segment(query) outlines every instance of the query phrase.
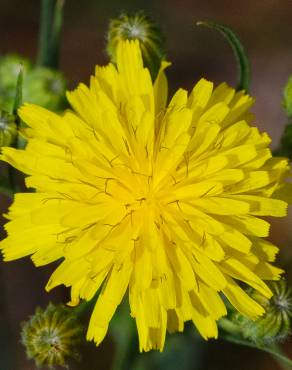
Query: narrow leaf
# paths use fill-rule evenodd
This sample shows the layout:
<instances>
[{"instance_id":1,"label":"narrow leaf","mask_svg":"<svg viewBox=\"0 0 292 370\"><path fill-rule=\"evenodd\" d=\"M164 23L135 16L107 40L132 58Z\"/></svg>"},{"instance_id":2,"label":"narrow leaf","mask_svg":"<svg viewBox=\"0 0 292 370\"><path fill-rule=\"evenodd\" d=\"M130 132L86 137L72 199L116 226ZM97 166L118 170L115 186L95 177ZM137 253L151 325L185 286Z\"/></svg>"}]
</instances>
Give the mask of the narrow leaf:
<instances>
[{"instance_id":1,"label":"narrow leaf","mask_svg":"<svg viewBox=\"0 0 292 370\"><path fill-rule=\"evenodd\" d=\"M13 113L16 117L18 108L22 105L22 101L23 85L23 67L21 64L19 67L19 71L16 84L15 96L14 101L12 115Z\"/></svg>"},{"instance_id":2,"label":"narrow leaf","mask_svg":"<svg viewBox=\"0 0 292 370\"><path fill-rule=\"evenodd\" d=\"M223 34L228 41L231 46L236 58L238 64L239 70L239 80L237 90L244 90L247 92L249 91L250 81L250 71L249 62L244 48L242 44L238 38L233 31L229 28L223 25L214 22L204 21L200 21L196 23L199 26L205 26L218 31Z\"/></svg>"}]
</instances>

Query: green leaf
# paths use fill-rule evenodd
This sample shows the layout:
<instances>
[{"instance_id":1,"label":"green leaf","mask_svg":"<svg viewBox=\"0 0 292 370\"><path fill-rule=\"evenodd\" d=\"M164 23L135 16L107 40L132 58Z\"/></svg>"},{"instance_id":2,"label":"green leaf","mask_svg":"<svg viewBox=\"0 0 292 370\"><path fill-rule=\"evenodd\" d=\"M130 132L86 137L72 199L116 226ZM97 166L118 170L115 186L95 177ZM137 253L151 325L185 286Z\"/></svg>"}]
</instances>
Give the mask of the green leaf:
<instances>
[{"instance_id":1,"label":"green leaf","mask_svg":"<svg viewBox=\"0 0 292 370\"><path fill-rule=\"evenodd\" d=\"M64 0L42 0L41 10L40 27L39 41L38 64L41 66L57 69L59 65L59 61L60 41L62 25L63 14Z\"/></svg>"},{"instance_id":2,"label":"green leaf","mask_svg":"<svg viewBox=\"0 0 292 370\"><path fill-rule=\"evenodd\" d=\"M236 58L238 64L239 70L239 80L237 90L244 90L249 93L250 79L250 71L249 62L244 48L242 44L238 38L232 30L226 26L218 23L206 21L198 21L196 24L199 26L205 26L218 31L226 38L231 46Z\"/></svg>"}]
</instances>

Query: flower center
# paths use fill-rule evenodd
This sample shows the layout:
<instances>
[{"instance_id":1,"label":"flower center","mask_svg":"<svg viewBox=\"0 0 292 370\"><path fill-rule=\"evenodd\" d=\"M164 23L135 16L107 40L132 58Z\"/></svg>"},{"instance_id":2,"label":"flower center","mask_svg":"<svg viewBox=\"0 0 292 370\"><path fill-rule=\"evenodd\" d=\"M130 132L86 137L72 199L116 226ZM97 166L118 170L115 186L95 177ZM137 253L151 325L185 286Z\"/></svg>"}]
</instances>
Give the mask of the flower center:
<instances>
[{"instance_id":1,"label":"flower center","mask_svg":"<svg viewBox=\"0 0 292 370\"><path fill-rule=\"evenodd\" d=\"M139 205L139 207L154 207L157 201L156 194L152 187L152 179L149 177L144 177L142 180L140 175L137 179L140 186L136 188L137 187L133 186L133 193L135 200Z\"/></svg>"}]
</instances>

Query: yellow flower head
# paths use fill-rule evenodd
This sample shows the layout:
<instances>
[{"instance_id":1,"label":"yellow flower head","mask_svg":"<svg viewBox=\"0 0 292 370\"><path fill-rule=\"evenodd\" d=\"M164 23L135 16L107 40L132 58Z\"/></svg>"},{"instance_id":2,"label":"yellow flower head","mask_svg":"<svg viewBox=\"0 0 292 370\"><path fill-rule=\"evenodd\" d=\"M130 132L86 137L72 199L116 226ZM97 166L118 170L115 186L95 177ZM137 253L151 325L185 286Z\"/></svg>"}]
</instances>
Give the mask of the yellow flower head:
<instances>
[{"instance_id":1,"label":"yellow flower head","mask_svg":"<svg viewBox=\"0 0 292 370\"><path fill-rule=\"evenodd\" d=\"M179 88L167 106L167 81L163 71L169 63L164 62L153 86L148 69L144 68L138 41L120 41L117 52L117 66L97 67L88 87L82 84L73 92L68 93L68 99L73 108L60 116L35 105L24 105L18 113L28 126L24 133L29 140L25 150L3 148L2 159L28 175L26 181L27 187L36 189L35 193L18 193L9 211L6 227L8 237L0 243L6 261L29 255L37 267L63 258L47 284L48 291L61 283L71 288L71 305L78 304L80 298L88 301L101 288L90 322L87 337L98 344L103 340L114 312L128 290L131 315L136 320L141 350L163 349L166 332L183 331L185 321L191 320L204 338L217 337L216 321L226 313L223 295L241 313L255 320L265 310L244 292L239 282L244 282L268 298L273 294L263 280L278 279L282 271L268 263L274 260L278 249L263 238L269 235L269 223L260 216L286 216L287 202L278 199L281 191L288 192L282 180L289 169L287 160L271 157L269 136L248 124L252 117L248 111L253 102L252 98L223 84L213 90L213 84L203 79L196 84L190 94Z\"/></svg>"}]
</instances>

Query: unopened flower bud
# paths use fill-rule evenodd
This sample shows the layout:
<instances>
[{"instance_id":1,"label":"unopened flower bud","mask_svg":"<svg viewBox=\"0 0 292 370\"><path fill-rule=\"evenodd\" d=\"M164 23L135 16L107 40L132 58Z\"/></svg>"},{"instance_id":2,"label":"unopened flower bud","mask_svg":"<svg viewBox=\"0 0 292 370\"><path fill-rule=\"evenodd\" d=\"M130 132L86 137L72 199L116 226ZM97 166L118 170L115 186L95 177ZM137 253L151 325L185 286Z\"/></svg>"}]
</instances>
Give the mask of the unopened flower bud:
<instances>
[{"instance_id":1,"label":"unopened flower bud","mask_svg":"<svg viewBox=\"0 0 292 370\"><path fill-rule=\"evenodd\" d=\"M23 76L25 80L27 74L31 68L31 64L29 60L21 56L12 54L8 54L0 58L0 108L8 112L11 112L13 107L15 96L15 91L18 77L20 69L22 69Z\"/></svg>"},{"instance_id":2,"label":"unopened flower bud","mask_svg":"<svg viewBox=\"0 0 292 370\"><path fill-rule=\"evenodd\" d=\"M42 67L36 67L27 74L23 88L23 101L40 105L48 109L55 111L59 111L63 109L65 105L66 99L65 101L66 83L64 78L60 72L48 68Z\"/></svg>"},{"instance_id":3,"label":"unopened flower bud","mask_svg":"<svg viewBox=\"0 0 292 370\"><path fill-rule=\"evenodd\" d=\"M7 146L11 146L9 145L13 144L16 139L17 135L17 126L15 122L15 116L8 113L4 111L0 111L0 147Z\"/></svg>"},{"instance_id":4,"label":"unopened flower bud","mask_svg":"<svg viewBox=\"0 0 292 370\"><path fill-rule=\"evenodd\" d=\"M140 43L140 46L143 58L144 64L150 71L152 78L155 79L160 66L161 62L165 55L164 50L164 40L159 28L149 17L142 13L138 13L132 16L123 14L118 18L110 21L107 37L107 51L110 58L114 64L116 61L116 54L117 46L120 40L133 40L138 39Z\"/></svg>"},{"instance_id":5,"label":"unopened flower bud","mask_svg":"<svg viewBox=\"0 0 292 370\"><path fill-rule=\"evenodd\" d=\"M290 76L284 88L283 95L283 105L286 112L289 117L292 117L292 76Z\"/></svg>"},{"instance_id":6,"label":"unopened flower bud","mask_svg":"<svg viewBox=\"0 0 292 370\"><path fill-rule=\"evenodd\" d=\"M255 321L249 319L240 315L237 315L238 324L241 327L243 336L248 339L259 345L271 344L275 342L284 340L290 334L290 322L292 315L292 292L290 287L287 287L287 283L284 279L279 281L274 281L269 284L270 288L273 292L273 296L270 300L255 291L251 292L251 297L259 303L265 310L265 314Z\"/></svg>"},{"instance_id":7,"label":"unopened flower bud","mask_svg":"<svg viewBox=\"0 0 292 370\"><path fill-rule=\"evenodd\" d=\"M20 68L22 68L23 78L23 102L33 103L54 111L60 111L64 109L66 104L66 100L65 96L66 90L66 83L64 77L60 72L44 67L33 67L28 59L22 57L17 55L8 55L0 58L0 108L5 110L11 112L14 104L16 84Z\"/></svg>"},{"instance_id":8,"label":"unopened flower bud","mask_svg":"<svg viewBox=\"0 0 292 370\"><path fill-rule=\"evenodd\" d=\"M26 58L15 54L8 54L1 57L0 60L0 82L1 90L5 88L6 89L10 88L15 89L15 87L20 68L22 68L24 75L31 69L31 65L30 61Z\"/></svg>"},{"instance_id":9,"label":"unopened flower bud","mask_svg":"<svg viewBox=\"0 0 292 370\"><path fill-rule=\"evenodd\" d=\"M74 311L61 305L55 306L50 303L45 310L38 308L33 316L23 324L21 336L23 345L26 347L26 352L29 359L34 359L38 367L43 366L47 366L51 367L59 365L65 367L67 362L71 358L79 358L77 347L80 344L83 337L83 327L74 316Z\"/></svg>"}]
</instances>

